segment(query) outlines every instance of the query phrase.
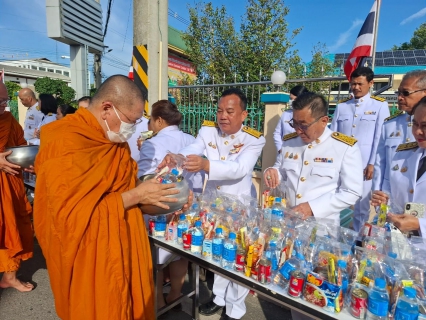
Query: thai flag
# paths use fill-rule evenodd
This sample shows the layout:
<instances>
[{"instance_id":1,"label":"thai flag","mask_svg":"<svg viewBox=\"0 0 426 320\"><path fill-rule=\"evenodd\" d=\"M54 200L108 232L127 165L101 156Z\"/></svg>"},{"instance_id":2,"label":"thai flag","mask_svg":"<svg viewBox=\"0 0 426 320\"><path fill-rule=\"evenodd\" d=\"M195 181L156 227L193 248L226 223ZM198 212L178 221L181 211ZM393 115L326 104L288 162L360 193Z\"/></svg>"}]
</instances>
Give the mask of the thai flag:
<instances>
[{"instance_id":1,"label":"thai flag","mask_svg":"<svg viewBox=\"0 0 426 320\"><path fill-rule=\"evenodd\" d=\"M128 78L133 81L134 81L133 70L133 63L132 65L133 60L132 58L130 67L129 69Z\"/></svg>"},{"instance_id":2,"label":"thai flag","mask_svg":"<svg viewBox=\"0 0 426 320\"><path fill-rule=\"evenodd\" d=\"M354 46L344 66L344 71L347 78L349 80L352 73L358 66L362 58L371 56L374 39L375 29L374 31L376 15L377 0L375 1L359 33Z\"/></svg>"}]
</instances>

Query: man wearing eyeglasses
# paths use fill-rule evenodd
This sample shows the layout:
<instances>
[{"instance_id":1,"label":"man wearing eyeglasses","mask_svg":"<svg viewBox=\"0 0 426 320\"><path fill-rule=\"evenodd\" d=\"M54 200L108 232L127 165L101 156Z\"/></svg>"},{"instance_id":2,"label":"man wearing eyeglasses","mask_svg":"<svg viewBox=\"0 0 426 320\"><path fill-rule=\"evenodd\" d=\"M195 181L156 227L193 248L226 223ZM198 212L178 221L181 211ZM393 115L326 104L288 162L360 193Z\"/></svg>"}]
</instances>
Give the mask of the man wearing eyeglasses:
<instances>
[{"instance_id":1,"label":"man wearing eyeglasses","mask_svg":"<svg viewBox=\"0 0 426 320\"><path fill-rule=\"evenodd\" d=\"M44 115L41 111L40 107L38 106L38 102L33 91L28 88L23 88L18 92L18 96L21 102L24 106L28 108L26 114L24 125L24 137L27 141L33 138L35 131L39 126L44 117Z\"/></svg>"},{"instance_id":2,"label":"man wearing eyeglasses","mask_svg":"<svg viewBox=\"0 0 426 320\"><path fill-rule=\"evenodd\" d=\"M383 179L388 172L389 175L391 171L406 170L395 166L391 167L390 163L395 154L397 147L401 144L415 141L412 131L413 108L422 98L426 96L426 70L414 70L407 73L403 78L395 94L397 95L399 112L392 116L386 118L382 129L374 168L373 185L373 190L382 190Z\"/></svg>"},{"instance_id":3,"label":"man wearing eyeglasses","mask_svg":"<svg viewBox=\"0 0 426 320\"><path fill-rule=\"evenodd\" d=\"M377 148L379 143L383 121L390 115L388 103L382 98L371 96L369 92L374 83L374 73L369 67L359 67L351 75L350 84L354 97L339 103L336 109L330 129L347 135L356 138L362 155L363 175L364 180L363 187L363 193L361 199L355 204L353 218L353 229L358 232L368 219L370 211L370 197L372 186L372 181Z\"/></svg>"},{"instance_id":4,"label":"man wearing eyeglasses","mask_svg":"<svg viewBox=\"0 0 426 320\"><path fill-rule=\"evenodd\" d=\"M354 204L360 197L362 193L362 174L363 170L360 151L356 143L356 139L337 132L333 132L327 128L328 118L327 114L328 108L325 99L320 95L313 93L303 93L293 101L293 119L289 122L297 132L285 136L282 151L273 167L266 170L264 176L267 186L273 188L277 186L281 179L285 179L287 200L289 205L305 219L311 216L331 219L340 223L340 211Z\"/></svg>"}]
</instances>

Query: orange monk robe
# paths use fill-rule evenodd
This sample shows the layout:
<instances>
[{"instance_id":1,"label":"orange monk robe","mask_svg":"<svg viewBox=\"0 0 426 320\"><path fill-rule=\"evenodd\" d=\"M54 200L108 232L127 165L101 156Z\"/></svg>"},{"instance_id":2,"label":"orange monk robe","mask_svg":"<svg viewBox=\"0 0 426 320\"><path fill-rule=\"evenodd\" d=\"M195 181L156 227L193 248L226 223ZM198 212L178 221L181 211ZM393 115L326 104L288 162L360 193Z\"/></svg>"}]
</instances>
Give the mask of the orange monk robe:
<instances>
[{"instance_id":1,"label":"orange monk robe","mask_svg":"<svg viewBox=\"0 0 426 320\"><path fill-rule=\"evenodd\" d=\"M80 108L76 113L44 126L41 132L41 143L35 166L37 176L34 215L35 231L46 260L58 316L63 320L98 320L154 319L154 293L153 274L150 248L145 225L141 211L136 207L124 211L121 194L135 187L136 182L137 166L130 156L130 151L127 143L115 144L106 139L103 130L94 116L86 108Z\"/></svg>"},{"instance_id":2,"label":"orange monk robe","mask_svg":"<svg viewBox=\"0 0 426 320\"><path fill-rule=\"evenodd\" d=\"M11 272L19 270L20 260L26 260L32 257L33 253L33 231L30 216L32 212L31 206L27 199L22 177L22 173L13 176L0 170L0 272ZM10 112L4 112L0 117L0 152L4 152L6 147L18 146L27 144L25 139L23 130Z\"/></svg>"}]
</instances>

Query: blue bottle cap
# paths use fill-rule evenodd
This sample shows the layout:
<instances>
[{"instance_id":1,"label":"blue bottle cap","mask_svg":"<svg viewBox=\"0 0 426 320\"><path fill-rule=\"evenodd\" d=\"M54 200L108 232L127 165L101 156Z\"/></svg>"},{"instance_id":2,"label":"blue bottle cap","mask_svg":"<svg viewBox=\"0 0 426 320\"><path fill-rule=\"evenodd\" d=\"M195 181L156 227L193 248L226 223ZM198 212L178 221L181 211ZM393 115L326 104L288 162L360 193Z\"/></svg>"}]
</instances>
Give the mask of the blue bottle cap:
<instances>
[{"instance_id":1,"label":"blue bottle cap","mask_svg":"<svg viewBox=\"0 0 426 320\"><path fill-rule=\"evenodd\" d=\"M375 281L375 286L381 289L384 289L386 287L386 283L384 279L380 278L376 278Z\"/></svg>"},{"instance_id":2,"label":"blue bottle cap","mask_svg":"<svg viewBox=\"0 0 426 320\"><path fill-rule=\"evenodd\" d=\"M300 240L296 240L294 244L295 247L300 247L302 245L302 241Z\"/></svg>"},{"instance_id":3,"label":"blue bottle cap","mask_svg":"<svg viewBox=\"0 0 426 320\"><path fill-rule=\"evenodd\" d=\"M195 222L195 227L201 227L201 220L200 222L199 220Z\"/></svg>"},{"instance_id":4,"label":"blue bottle cap","mask_svg":"<svg viewBox=\"0 0 426 320\"><path fill-rule=\"evenodd\" d=\"M187 218L186 217L185 214L181 214L180 216L180 220L183 221Z\"/></svg>"},{"instance_id":5,"label":"blue bottle cap","mask_svg":"<svg viewBox=\"0 0 426 320\"><path fill-rule=\"evenodd\" d=\"M410 287L405 287L404 290L404 295L409 298L416 298L416 290L414 288Z\"/></svg>"},{"instance_id":6,"label":"blue bottle cap","mask_svg":"<svg viewBox=\"0 0 426 320\"><path fill-rule=\"evenodd\" d=\"M388 256L394 259L398 258L397 257L397 254L394 252L388 252Z\"/></svg>"},{"instance_id":7,"label":"blue bottle cap","mask_svg":"<svg viewBox=\"0 0 426 320\"><path fill-rule=\"evenodd\" d=\"M175 168L171 170L171 173L176 176L180 175L179 174L179 171Z\"/></svg>"},{"instance_id":8,"label":"blue bottle cap","mask_svg":"<svg viewBox=\"0 0 426 320\"><path fill-rule=\"evenodd\" d=\"M269 247L272 248L276 248L276 244L277 245L275 241L270 241L269 243Z\"/></svg>"},{"instance_id":9,"label":"blue bottle cap","mask_svg":"<svg viewBox=\"0 0 426 320\"><path fill-rule=\"evenodd\" d=\"M304 260L304 255L302 253L298 252L296 254L296 258L300 260Z\"/></svg>"},{"instance_id":10,"label":"blue bottle cap","mask_svg":"<svg viewBox=\"0 0 426 320\"><path fill-rule=\"evenodd\" d=\"M229 239L236 239L236 234L233 232L232 231L229 235Z\"/></svg>"},{"instance_id":11,"label":"blue bottle cap","mask_svg":"<svg viewBox=\"0 0 426 320\"><path fill-rule=\"evenodd\" d=\"M192 208L193 209L198 209L198 204L197 203L193 203Z\"/></svg>"},{"instance_id":12,"label":"blue bottle cap","mask_svg":"<svg viewBox=\"0 0 426 320\"><path fill-rule=\"evenodd\" d=\"M281 203L282 199L279 197L275 197L275 202L277 202Z\"/></svg>"},{"instance_id":13,"label":"blue bottle cap","mask_svg":"<svg viewBox=\"0 0 426 320\"><path fill-rule=\"evenodd\" d=\"M337 265L339 268L346 269L347 265L347 262L344 260L338 260L337 263Z\"/></svg>"},{"instance_id":14,"label":"blue bottle cap","mask_svg":"<svg viewBox=\"0 0 426 320\"><path fill-rule=\"evenodd\" d=\"M371 267L372 265L371 259L370 261L368 258L367 263L367 267Z\"/></svg>"},{"instance_id":15,"label":"blue bottle cap","mask_svg":"<svg viewBox=\"0 0 426 320\"><path fill-rule=\"evenodd\" d=\"M227 207L226 210L228 213L232 213L233 209L231 207Z\"/></svg>"},{"instance_id":16,"label":"blue bottle cap","mask_svg":"<svg viewBox=\"0 0 426 320\"><path fill-rule=\"evenodd\" d=\"M223 231L222 228L216 228L215 232L217 233L215 234L222 234Z\"/></svg>"},{"instance_id":17,"label":"blue bottle cap","mask_svg":"<svg viewBox=\"0 0 426 320\"><path fill-rule=\"evenodd\" d=\"M211 206L212 208L216 208L217 207L216 203L212 203Z\"/></svg>"},{"instance_id":18,"label":"blue bottle cap","mask_svg":"<svg viewBox=\"0 0 426 320\"><path fill-rule=\"evenodd\" d=\"M349 256L350 252L345 250L343 252L342 250L342 254L341 252L342 256L347 257L345 256Z\"/></svg>"}]
</instances>

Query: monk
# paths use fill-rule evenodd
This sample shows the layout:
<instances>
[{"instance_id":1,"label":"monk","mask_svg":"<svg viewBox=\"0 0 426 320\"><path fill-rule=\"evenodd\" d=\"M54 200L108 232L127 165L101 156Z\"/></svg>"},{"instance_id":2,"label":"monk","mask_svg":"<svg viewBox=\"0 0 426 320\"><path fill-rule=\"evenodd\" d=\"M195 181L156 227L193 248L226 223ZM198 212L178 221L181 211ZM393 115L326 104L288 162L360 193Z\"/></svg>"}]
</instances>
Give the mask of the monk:
<instances>
[{"instance_id":1,"label":"monk","mask_svg":"<svg viewBox=\"0 0 426 320\"><path fill-rule=\"evenodd\" d=\"M21 281L17 279L16 274L22 260L27 260L33 256L33 231L30 216L32 213L32 208L27 198L23 182L22 172L20 166L15 165L7 161L6 156L10 155L12 151L5 152L6 147L25 145L28 144L24 138L24 131L15 119L10 112L5 111L9 97L5 86L1 81L1 73L0 75L0 187L0 271L3 275L0 281L0 288L14 288L22 292L31 291L34 286L30 283Z\"/></svg>"},{"instance_id":2,"label":"monk","mask_svg":"<svg viewBox=\"0 0 426 320\"><path fill-rule=\"evenodd\" d=\"M102 84L87 108L79 108L76 113L46 125L41 132L41 146L34 165L37 176L34 215L35 231L46 260L57 313L62 320L155 319L155 300L151 252L143 217L137 204L153 204L167 209L165 202L176 202L164 196L178 193L173 184L169 186L150 181L137 183L137 163L131 159L129 146L125 142L132 134L138 119L142 118L145 102L142 93L136 85L126 77L118 75L109 78Z\"/></svg>"}]
</instances>

